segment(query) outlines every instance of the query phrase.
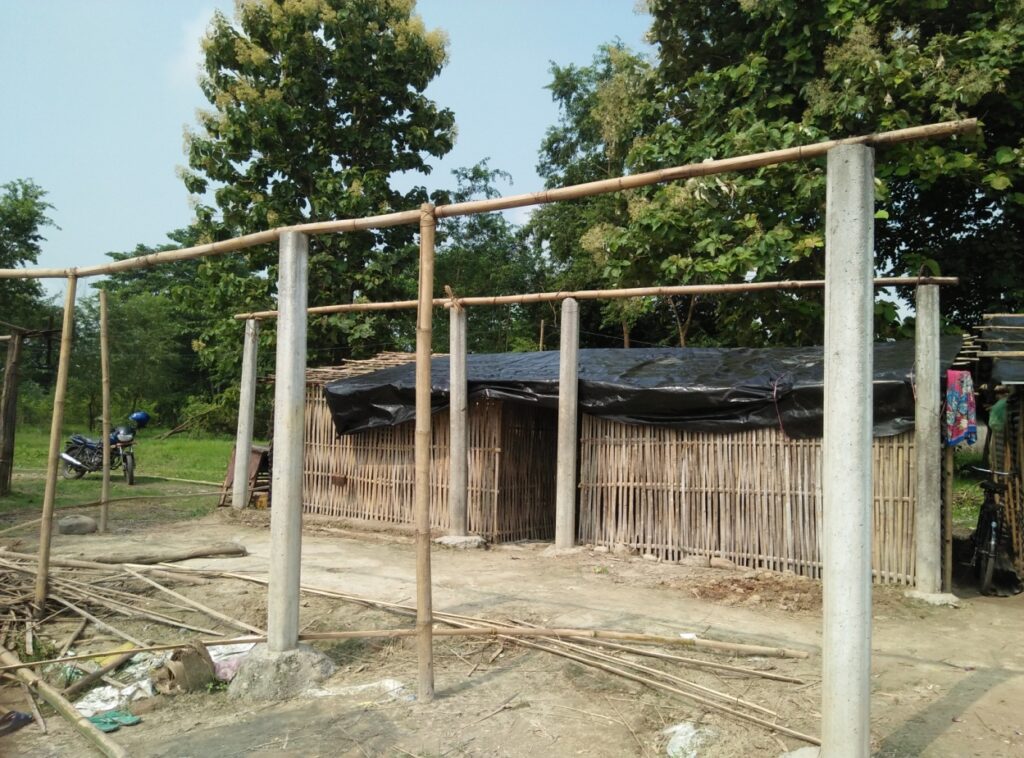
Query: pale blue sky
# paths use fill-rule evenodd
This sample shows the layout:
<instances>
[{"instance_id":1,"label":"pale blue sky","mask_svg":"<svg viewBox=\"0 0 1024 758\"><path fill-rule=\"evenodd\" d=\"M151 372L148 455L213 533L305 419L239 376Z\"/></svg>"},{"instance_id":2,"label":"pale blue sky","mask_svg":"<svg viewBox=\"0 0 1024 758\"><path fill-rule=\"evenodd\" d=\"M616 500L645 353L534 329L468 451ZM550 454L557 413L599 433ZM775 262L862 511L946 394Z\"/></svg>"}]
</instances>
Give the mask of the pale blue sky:
<instances>
[{"instance_id":1,"label":"pale blue sky","mask_svg":"<svg viewBox=\"0 0 1024 758\"><path fill-rule=\"evenodd\" d=\"M198 41L215 7L232 13L233 0L0 0L0 183L16 178L32 178L48 192L60 230L49 228L40 265L61 267L101 262L106 251L132 249L137 243L160 244L166 232L187 224L192 217L187 195L175 173L183 161L183 128L194 123L194 111L205 104L196 82L199 57ZM527 192L542 188L535 171L538 147L546 128L555 122L557 111L547 90L549 62L587 64L600 44L617 38L640 50L650 17L635 11L635 0L419 0L417 8L429 28L443 27L449 33L449 63L428 92L438 103L454 110L460 135L456 147L425 182L429 188L452 186L450 171L489 156L493 167L510 171L515 182L503 192Z\"/></svg>"}]
</instances>

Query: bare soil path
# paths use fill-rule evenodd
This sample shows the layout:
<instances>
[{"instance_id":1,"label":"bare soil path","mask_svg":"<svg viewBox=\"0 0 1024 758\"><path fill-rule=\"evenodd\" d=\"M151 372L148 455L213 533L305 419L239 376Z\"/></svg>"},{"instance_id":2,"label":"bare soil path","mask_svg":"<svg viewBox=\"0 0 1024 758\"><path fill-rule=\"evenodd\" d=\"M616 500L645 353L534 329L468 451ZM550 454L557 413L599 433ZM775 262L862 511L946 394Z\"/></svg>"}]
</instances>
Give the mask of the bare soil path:
<instances>
[{"instance_id":1,"label":"bare soil path","mask_svg":"<svg viewBox=\"0 0 1024 758\"><path fill-rule=\"evenodd\" d=\"M139 726L121 729L115 737L137 756L258 756L665 755L665 729L683 721L699 724L706 739L700 756L773 755L802 744L707 712L674 698L549 655L486 641L437 640L437 701L425 706L373 690L266 705L241 705L218 691L158 699ZM796 577L769 573L694 568L587 550L560 556L545 554L544 545L509 545L485 551L434 550L434 609L493 618L520 618L550 626L622 629L673 635L692 631L718 638L806 649L812 656L804 661L742 659L735 662L800 677L805 686L710 675L699 681L771 707L789 727L817 734L820 697L820 584ZM970 598L961 609L931 608L905 600L897 588L877 588L874 607L873 744L878 756L1022 756L1024 747L1024 598ZM303 540L303 583L393 602L414 602L414 552L411 543L369 537L357 539L312 531ZM192 560L186 565L230 571L267 571L270 537L259 516L240 517L221 512L205 519L151 527L129 533L55 538L54 555L87 556L146 547L187 548L233 539L249 548L247 558ZM324 646L340 666L331 686L370 684L388 678L415 689L415 656L410 642L365 641ZM358 606L311 597L302 604L302 625L315 630L408 626L408 620ZM259 625L265 623L264 591L257 585L219 579L201 587L177 588L221 610ZM49 718L52 735L43 737L32 726L0 741L0 755L78 756L84 745L55 717Z\"/></svg>"}]
</instances>

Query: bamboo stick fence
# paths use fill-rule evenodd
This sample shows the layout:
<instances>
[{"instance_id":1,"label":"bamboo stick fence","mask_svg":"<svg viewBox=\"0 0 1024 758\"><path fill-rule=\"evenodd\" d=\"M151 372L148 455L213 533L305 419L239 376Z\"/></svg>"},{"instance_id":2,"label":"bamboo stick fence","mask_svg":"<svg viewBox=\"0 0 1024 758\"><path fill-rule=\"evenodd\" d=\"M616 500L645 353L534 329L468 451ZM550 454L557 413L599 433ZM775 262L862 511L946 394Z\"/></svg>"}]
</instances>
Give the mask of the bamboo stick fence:
<instances>
[{"instance_id":1,"label":"bamboo stick fence","mask_svg":"<svg viewBox=\"0 0 1024 758\"><path fill-rule=\"evenodd\" d=\"M1018 574L1024 575L1024 486L1022 486L1022 472L1024 472L1024 393L1019 386L1007 400L1007 422L1002 434L1001 459L996 462L1000 470L1016 473L1006 479L1007 489L1004 498L1007 531L1010 537L1015 568Z\"/></svg>"},{"instance_id":2,"label":"bamboo stick fence","mask_svg":"<svg viewBox=\"0 0 1024 758\"><path fill-rule=\"evenodd\" d=\"M556 436L553 413L527 407L509 407L495 400L480 400L470 403L468 436L469 474L468 505L469 531L495 542L553 538L554 525L554 467ZM399 525L413 523L414 463L414 428L412 422L339 437L322 391L324 379L338 376L329 370L315 370L307 378L303 512L330 518ZM430 528L449 529L449 427L447 410L437 413L431 429Z\"/></svg>"},{"instance_id":3,"label":"bamboo stick fence","mask_svg":"<svg viewBox=\"0 0 1024 758\"><path fill-rule=\"evenodd\" d=\"M665 427L630 425L585 415L582 420L580 459L579 541L610 546L621 544L674 562L689 556L720 557L745 567L785 571L820 579L823 564L820 546L822 509L821 494L821 439L791 439L778 429L760 429L731 434L698 433ZM875 582L911 585L914 581L914 472L913 433L874 439L874 494L872 566Z\"/></svg>"}]
</instances>

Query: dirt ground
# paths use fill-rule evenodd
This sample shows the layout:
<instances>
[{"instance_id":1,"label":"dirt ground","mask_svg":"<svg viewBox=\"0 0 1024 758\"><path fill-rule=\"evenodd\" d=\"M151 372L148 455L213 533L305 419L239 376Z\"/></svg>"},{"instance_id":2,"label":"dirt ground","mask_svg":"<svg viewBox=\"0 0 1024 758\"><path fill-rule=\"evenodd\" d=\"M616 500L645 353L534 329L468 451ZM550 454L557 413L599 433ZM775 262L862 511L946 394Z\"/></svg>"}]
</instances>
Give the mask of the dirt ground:
<instances>
[{"instance_id":1,"label":"dirt ground","mask_svg":"<svg viewBox=\"0 0 1024 758\"><path fill-rule=\"evenodd\" d=\"M699 756L774 756L805 743L727 717L681 699L550 654L492 640L436 638L435 655L437 699L431 704L415 704L416 660L411 640L375 640L316 643L339 667L320 695L276 704L239 704L221 690L152 699L138 709L144 721L112 735L135 756L384 756L665 755L671 726L688 721L702 738ZM820 732L820 583L788 574L680 566L587 549L554 557L544 544L514 544L477 552L436 549L433 554L435 610L560 627L592 627L675 635L692 631L706 637L807 650L809 659L725 658L679 649L676 654L759 669L800 679L800 684L707 671L649 658L637 661L759 704L778 714L778 722L810 735ZM927 607L905 599L898 588L875 588L872 741L877 756L1024 756L1024 596L997 598L969 597L959 609ZM391 602L412 604L414 596L414 553L408 540L349 536L310 529L303 541L303 583ZM184 548L231 540L247 546L245 558L191 560L183 565L265 575L270 545L265 514L238 515L222 511L202 520L124 528L112 535L57 536L54 555L87 557L145 547ZM337 600L308 595L302 601L301 626L305 631L408 627L407 618ZM265 623L265 591L259 584L218 578L201 585L177 585L176 590L260 627ZM84 742L52 711L45 736L33 725L0 740L0 755L79 756L88 753ZM179 632L136 620L121 624L153 640L181 639ZM5 707L24 708L19 689L0 689ZM380 688L341 694L330 690L394 680Z\"/></svg>"}]
</instances>

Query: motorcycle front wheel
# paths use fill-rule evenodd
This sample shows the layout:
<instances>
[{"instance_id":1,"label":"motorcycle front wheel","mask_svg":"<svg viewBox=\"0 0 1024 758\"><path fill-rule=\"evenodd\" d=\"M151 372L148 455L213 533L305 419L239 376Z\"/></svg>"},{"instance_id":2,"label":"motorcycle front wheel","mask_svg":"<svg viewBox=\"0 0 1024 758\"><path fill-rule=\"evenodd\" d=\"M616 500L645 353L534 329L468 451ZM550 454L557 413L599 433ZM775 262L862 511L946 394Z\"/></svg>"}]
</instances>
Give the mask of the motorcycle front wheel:
<instances>
[{"instance_id":1,"label":"motorcycle front wheel","mask_svg":"<svg viewBox=\"0 0 1024 758\"><path fill-rule=\"evenodd\" d=\"M126 481L129 486L134 485L135 479L134 473L135 471L134 453L127 453L123 455L124 476Z\"/></svg>"}]
</instances>

